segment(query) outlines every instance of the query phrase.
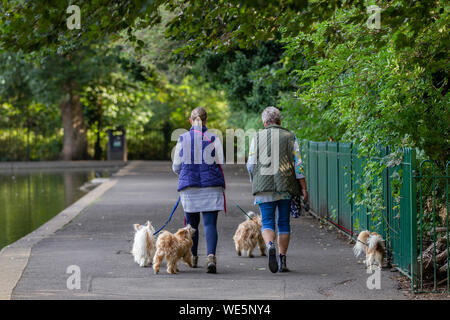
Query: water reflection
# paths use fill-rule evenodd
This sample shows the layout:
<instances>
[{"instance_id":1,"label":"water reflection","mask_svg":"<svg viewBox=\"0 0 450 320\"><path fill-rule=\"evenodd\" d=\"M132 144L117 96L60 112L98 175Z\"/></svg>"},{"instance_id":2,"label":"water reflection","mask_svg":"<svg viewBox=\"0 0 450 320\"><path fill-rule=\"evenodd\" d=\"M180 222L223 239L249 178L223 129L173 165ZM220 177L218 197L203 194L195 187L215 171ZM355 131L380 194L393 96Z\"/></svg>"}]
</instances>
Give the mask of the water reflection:
<instances>
[{"instance_id":1,"label":"water reflection","mask_svg":"<svg viewBox=\"0 0 450 320\"><path fill-rule=\"evenodd\" d=\"M0 249L5 246L19 239L37 228L80 198L86 193L79 189L84 183L96 177L94 170L65 170L63 171L39 171L0 172ZM111 174L107 171L101 171L101 176L108 176Z\"/></svg>"}]
</instances>

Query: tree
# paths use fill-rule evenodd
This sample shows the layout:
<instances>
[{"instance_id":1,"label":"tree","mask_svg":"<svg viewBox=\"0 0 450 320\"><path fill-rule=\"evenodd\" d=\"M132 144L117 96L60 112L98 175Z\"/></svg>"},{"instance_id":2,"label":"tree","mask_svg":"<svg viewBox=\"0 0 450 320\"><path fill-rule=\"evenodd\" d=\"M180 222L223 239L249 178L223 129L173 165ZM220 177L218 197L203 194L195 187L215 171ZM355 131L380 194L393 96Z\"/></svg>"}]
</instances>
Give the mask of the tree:
<instances>
[{"instance_id":1,"label":"tree","mask_svg":"<svg viewBox=\"0 0 450 320\"><path fill-rule=\"evenodd\" d=\"M218 52L235 51L239 62L247 63L248 58L236 53L260 47L269 41L281 41L288 49L281 59L284 67L278 74L264 84L263 88L270 88L280 79L298 86L298 96L284 92L280 93L284 114L289 115L295 128L304 123L312 136L349 139L366 146L382 143L397 146L416 146L425 150L430 157L441 162L448 157L448 72L447 68L449 36L448 29L448 5L438 0L412 1L400 0L375 2L382 10L382 29L370 30L364 26L368 18L367 7L375 1L348 0L316 0L308 1L280 0L258 1L191 0L117 1L110 5L106 0L80 1L79 5L83 8L82 29L68 32L65 23L65 5L53 0L44 7L33 2L3 1L0 10L1 20L0 47L44 54L50 52L67 55L91 42L110 37L120 37L122 31L138 47L145 47L145 41L137 37L134 30L153 27L162 21L162 12L168 12L166 37L184 42L183 46L170 48L191 58L207 50ZM244 90L238 86L230 86L227 90L227 97L239 96ZM264 102L249 99L247 105ZM298 118L298 113L307 117L308 122ZM263 97L257 92L250 97ZM260 74L268 70L261 67ZM220 76L227 75L224 69Z\"/></svg>"},{"instance_id":2,"label":"tree","mask_svg":"<svg viewBox=\"0 0 450 320\"><path fill-rule=\"evenodd\" d=\"M363 25L367 19L367 6L376 2L359 0L270 0L266 1L254 0L218 0L151 0L117 1L97 0L93 1L81 0L76 4L82 8L82 18L81 29L68 30L66 25L67 13L67 4L57 0L46 1L46 6L36 2L25 2L18 0L3 0L0 9L1 25L0 42L2 47L17 50L66 53L85 46L89 42L97 42L105 37L117 35L125 29L130 39L137 42L140 47L145 45L143 41L139 41L133 33L133 29L140 29L157 25L162 21L162 12L174 13L167 25L169 29L167 35L174 38L188 40L183 50L187 55L195 54L207 49L253 48L271 39L278 39L282 31L285 36L295 36L301 31L307 33L313 32L316 23L329 20L337 10L347 10L351 12L348 16L348 21L356 25ZM398 0L377 2L383 11L383 23L392 34L396 34L405 43L411 46L416 35L446 9L445 5L437 0L413 1ZM330 27L330 39L334 42L343 38Z\"/></svg>"},{"instance_id":3,"label":"tree","mask_svg":"<svg viewBox=\"0 0 450 320\"><path fill-rule=\"evenodd\" d=\"M278 94L283 88L275 82L266 83L267 76L274 72L281 67L278 63L283 52L281 45L271 41L257 48L250 50L232 50L222 53L217 53L206 51L196 61L194 69L194 73L200 76L215 87L224 91L230 104L232 111L237 112L243 111L251 113L258 112L265 106L276 104Z\"/></svg>"},{"instance_id":4,"label":"tree","mask_svg":"<svg viewBox=\"0 0 450 320\"><path fill-rule=\"evenodd\" d=\"M110 52L103 51L95 47L87 47L67 55L51 55L41 58L38 64L38 69L36 73L35 98L39 101L46 103L48 105L57 104L60 108L61 115L64 132L64 141L61 156L62 160L79 160L87 158L87 127L83 107L80 100L84 87L100 82L116 69L115 58Z\"/></svg>"},{"instance_id":5,"label":"tree","mask_svg":"<svg viewBox=\"0 0 450 320\"><path fill-rule=\"evenodd\" d=\"M362 150L376 153L376 145L389 145L394 149L405 146L417 147L425 151L428 157L444 166L450 155L449 139L450 123L448 90L447 49L445 43L449 43L449 34L445 30L448 20L448 13L437 4L432 22L414 31L415 37L404 38L403 34L409 34L409 25L399 26L397 32L391 33L389 25L378 31L373 31L363 26L352 23L351 17L356 13L346 10L338 10L329 20L316 24L313 31L308 33L301 32L295 37L287 37L283 39L287 49L286 58L292 58L300 52L307 60L307 65L292 72L299 77L297 83L298 88L295 100L284 102L292 124L298 123L304 115L313 114L319 109L321 114L320 119L323 124L333 124L336 128L328 132L329 126L314 133L325 138L330 135L336 140L344 139L359 144ZM413 8L410 12L414 13L417 8Z\"/></svg>"}]
</instances>

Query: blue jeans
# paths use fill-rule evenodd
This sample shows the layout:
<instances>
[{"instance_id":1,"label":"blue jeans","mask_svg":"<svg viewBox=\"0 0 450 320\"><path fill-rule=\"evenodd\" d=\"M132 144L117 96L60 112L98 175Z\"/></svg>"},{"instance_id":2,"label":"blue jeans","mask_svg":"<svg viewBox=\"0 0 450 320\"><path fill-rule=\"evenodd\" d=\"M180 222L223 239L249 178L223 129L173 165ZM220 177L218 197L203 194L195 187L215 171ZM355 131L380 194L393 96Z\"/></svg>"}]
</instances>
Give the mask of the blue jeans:
<instances>
[{"instance_id":1,"label":"blue jeans","mask_svg":"<svg viewBox=\"0 0 450 320\"><path fill-rule=\"evenodd\" d=\"M218 211L214 211L210 212L203 212L203 217L205 236L206 239L207 255L211 254L215 255L218 238L217 227L217 223ZM199 235L198 229L200 221L200 213L191 213L185 212L186 224L190 224L196 230L194 235L192 239L193 241L193 245L191 249L193 256L197 256L198 245Z\"/></svg>"},{"instance_id":2,"label":"blue jeans","mask_svg":"<svg viewBox=\"0 0 450 320\"><path fill-rule=\"evenodd\" d=\"M267 202L259 204L262 220L262 231L266 229L271 230L275 232L275 211L278 206L278 214L276 223L278 230L278 234L290 234L290 213L291 199L287 200L280 200L271 202Z\"/></svg>"}]
</instances>

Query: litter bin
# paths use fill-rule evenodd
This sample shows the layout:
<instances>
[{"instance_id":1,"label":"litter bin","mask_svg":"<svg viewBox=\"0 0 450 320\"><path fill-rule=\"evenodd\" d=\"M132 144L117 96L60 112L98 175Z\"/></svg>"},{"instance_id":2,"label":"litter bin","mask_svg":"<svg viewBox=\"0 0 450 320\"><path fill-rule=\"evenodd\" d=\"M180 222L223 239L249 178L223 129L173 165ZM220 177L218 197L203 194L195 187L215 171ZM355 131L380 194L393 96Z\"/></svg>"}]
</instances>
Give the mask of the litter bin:
<instances>
[{"instance_id":1,"label":"litter bin","mask_svg":"<svg viewBox=\"0 0 450 320\"><path fill-rule=\"evenodd\" d=\"M121 128L111 129L107 130L108 134L108 145L107 160L112 160L127 161L127 154L126 137L126 133L125 129Z\"/></svg>"}]
</instances>

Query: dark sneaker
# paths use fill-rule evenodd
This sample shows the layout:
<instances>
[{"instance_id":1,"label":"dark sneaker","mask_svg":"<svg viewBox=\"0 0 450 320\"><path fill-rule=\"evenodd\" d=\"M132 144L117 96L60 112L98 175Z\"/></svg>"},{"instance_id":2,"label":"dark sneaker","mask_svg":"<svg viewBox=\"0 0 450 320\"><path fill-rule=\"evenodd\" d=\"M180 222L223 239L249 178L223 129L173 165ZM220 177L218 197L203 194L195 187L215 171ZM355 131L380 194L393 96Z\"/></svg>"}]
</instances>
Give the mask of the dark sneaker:
<instances>
[{"instance_id":1,"label":"dark sneaker","mask_svg":"<svg viewBox=\"0 0 450 320\"><path fill-rule=\"evenodd\" d=\"M288 272L289 270L286 265L286 255L282 255L280 254L278 258L278 272Z\"/></svg>"},{"instance_id":2,"label":"dark sneaker","mask_svg":"<svg viewBox=\"0 0 450 320\"><path fill-rule=\"evenodd\" d=\"M276 251L275 247L273 243L267 245L267 248L268 262L269 269L272 273L276 273L278 270L278 264L276 256Z\"/></svg>"},{"instance_id":3,"label":"dark sneaker","mask_svg":"<svg viewBox=\"0 0 450 320\"><path fill-rule=\"evenodd\" d=\"M211 273L215 274L216 272L216 258L213 254L209 254L211 255L208 255L206 265L207 269L207 273Z\"/></svg>"}]
</instances>

